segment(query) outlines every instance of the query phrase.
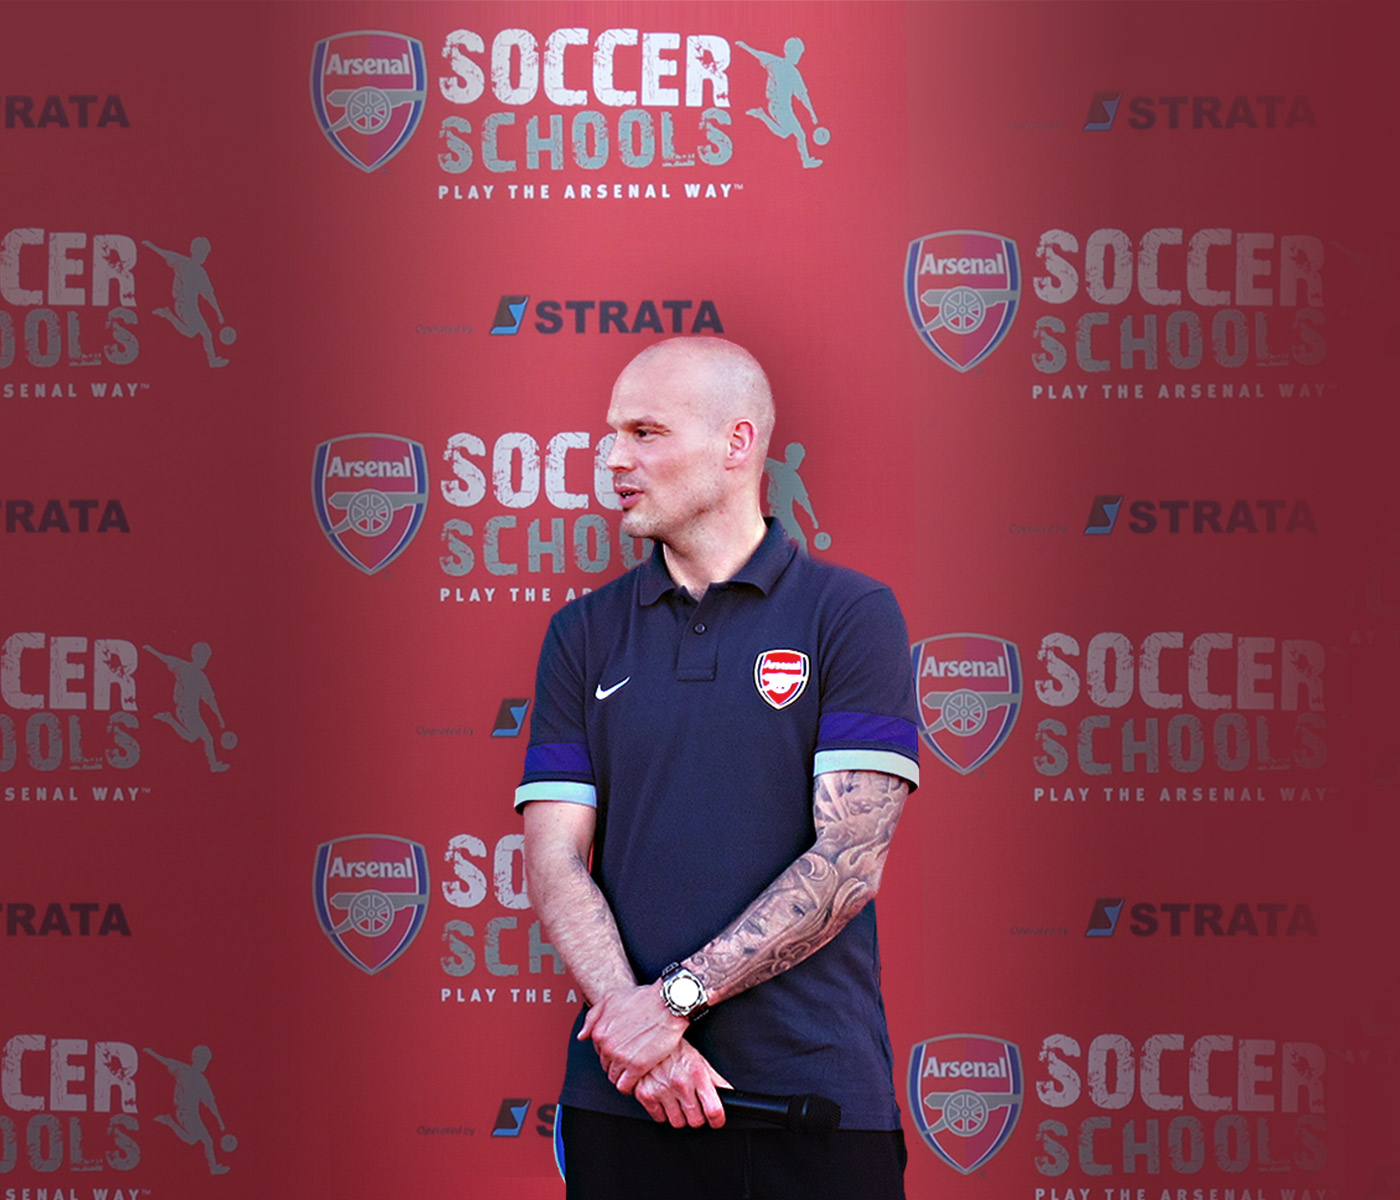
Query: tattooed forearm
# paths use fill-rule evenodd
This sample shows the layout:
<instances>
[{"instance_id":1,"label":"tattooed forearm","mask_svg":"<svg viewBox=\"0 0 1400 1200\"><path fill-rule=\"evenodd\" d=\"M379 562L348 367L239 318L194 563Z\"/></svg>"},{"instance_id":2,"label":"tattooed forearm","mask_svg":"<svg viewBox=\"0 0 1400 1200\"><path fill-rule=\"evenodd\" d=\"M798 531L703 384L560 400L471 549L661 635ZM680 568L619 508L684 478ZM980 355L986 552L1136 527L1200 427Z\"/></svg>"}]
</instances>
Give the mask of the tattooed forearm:
<instances>
[{"instance_id":1,"label":"tattooed forearm","mask_svg":"<svg viewBox=\"0 0 1400 1200\"><path fill-rule=\"evenodd\" d=\"M904 780L877 772L851 771L819 775L814 796L815 843L755 900L736 921L686 962L704 981L713 1004L788 970L834 938L877 892L886 856L909 787Z\"/></svg>"}]
</instances>

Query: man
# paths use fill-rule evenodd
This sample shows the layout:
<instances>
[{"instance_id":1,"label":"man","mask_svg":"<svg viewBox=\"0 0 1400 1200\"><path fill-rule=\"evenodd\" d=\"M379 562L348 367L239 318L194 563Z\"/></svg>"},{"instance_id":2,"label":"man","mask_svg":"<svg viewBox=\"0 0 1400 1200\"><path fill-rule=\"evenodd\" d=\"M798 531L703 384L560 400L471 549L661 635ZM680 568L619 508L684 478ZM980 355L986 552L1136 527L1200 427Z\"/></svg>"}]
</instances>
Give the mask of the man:
<instances>
[{"instance_id":1,"label":"man","mask_svg":"<svg viewBox=\"0 0 1400 1200\"><path fill-rule=\"evenodd\" d=\"M749 352L718 338L677 338L654 344L625 367L614 388L607 419L617 436L607 461L623 511L622 533L658 543L648 562L554 615L541 653L529 750L516 804L524 810L526 867L531 901L589 1003L569 1052L560 1116L570 1199L688 1196L902 1197L903 1145L881 998L873 898L904 799L918 778L913 688L904 623L889 589L854 572L810 561L760 510L760 493L774 406L767 378ZM717 1086L781 1094L818 1092L843 1105L842 1129L830 1137L727 1126Z\"/></svg>"}]
</instances>

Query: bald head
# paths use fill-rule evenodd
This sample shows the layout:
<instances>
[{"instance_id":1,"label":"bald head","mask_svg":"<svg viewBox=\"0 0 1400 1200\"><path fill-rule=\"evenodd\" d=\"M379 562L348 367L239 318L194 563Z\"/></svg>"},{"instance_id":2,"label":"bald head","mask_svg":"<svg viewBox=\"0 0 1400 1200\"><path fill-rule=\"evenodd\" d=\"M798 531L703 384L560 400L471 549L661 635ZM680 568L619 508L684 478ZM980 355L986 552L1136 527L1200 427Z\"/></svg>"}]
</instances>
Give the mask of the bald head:
<instances>
[{"instance_id":1,"label":"bald head","mask_svg":"<svg viewBox=\"0 0 1400 1200\"><path fill-rule=\"evenodd\" d=\"M724 579L746 559L762 536L761 493L767 447L774 419L771 390L762 368L748 351L723 339L689 337L661 341L639 354L625 367L613 387L607 420L616 433L606 461L623 514L620 527L627 536L651 538L663 543L674 578L703 587L710 581ZM693 578L686 576L685 563L704 562Z\"/></svg>"},{"instance_id":2,"label":"bald head","mask_svg":"<svg viewBox=\"0 0 1400 1200\"><path fill-rule=\"evenodd\" d=\"M761 465L774 424L775 414L771 386L760 364L748 350L728 340L710 337L676 337L653 344L631 360L618 379L613 394L625 387L666 385L684 395L693 412L715 428L728 427L741 420L753 423Z\"/></svg>"}]
</instances>

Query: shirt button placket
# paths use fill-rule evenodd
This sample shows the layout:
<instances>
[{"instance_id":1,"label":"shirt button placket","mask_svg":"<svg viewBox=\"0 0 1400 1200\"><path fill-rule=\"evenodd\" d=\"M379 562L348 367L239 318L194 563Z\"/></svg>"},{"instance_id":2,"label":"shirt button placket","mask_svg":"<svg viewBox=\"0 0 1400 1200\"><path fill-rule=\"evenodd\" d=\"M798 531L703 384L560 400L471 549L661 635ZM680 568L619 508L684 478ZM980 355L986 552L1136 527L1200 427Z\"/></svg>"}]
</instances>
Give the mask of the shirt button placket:
<instances>
[{"instance_id":1,"label":"shirt button placket","mask_svg":"<svg viewBox=\"0 0 1400 1200\"><path fill-rule=\"evenodd\" d=\"M687 614L688 633L683 634L678 650L678 677L682 679L712 681L717 678L718 658L718 640L717 627L712 620L698 620L693 610Z\"/></svg>"}]
</instances>

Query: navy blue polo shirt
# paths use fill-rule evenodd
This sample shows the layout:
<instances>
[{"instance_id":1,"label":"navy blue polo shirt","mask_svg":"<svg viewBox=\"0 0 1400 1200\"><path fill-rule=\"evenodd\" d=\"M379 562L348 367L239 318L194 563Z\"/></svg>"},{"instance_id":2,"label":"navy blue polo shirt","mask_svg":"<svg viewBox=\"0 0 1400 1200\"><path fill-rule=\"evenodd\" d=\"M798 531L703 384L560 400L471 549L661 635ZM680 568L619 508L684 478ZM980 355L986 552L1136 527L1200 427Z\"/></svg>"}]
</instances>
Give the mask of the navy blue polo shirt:
<instances>
[{"instance_id":1,"label":"navy blue polo shirt","mask_svg":"<svg viewBox=\"0 0 1400 1200\"><path fill-rule=\"evenodd\" d=\"M669 577L660 548L632 571L555 613L540 658L530 741L516 807L537 799L582 803L599 809L591 872L614 914L637 979L654 980L669 963L689 956L730 923L814 841L813 778L828 771L873 769L918 783L914 690L904 621L890 589L865 575L808 558L772 521L762 543L730 581L710 585L698 604ZM843 1128L893 1129L899 1122L879 980L875 911L872 903L824 948L791 969L713 1008L686 1036L737 1088L774 1093L820 1092L843 1104ZM644 1109L610 1085L590 1043L571 1042L563 1103L645 1118Z\"/></svg>"}]
</instances>

